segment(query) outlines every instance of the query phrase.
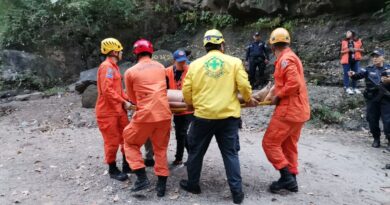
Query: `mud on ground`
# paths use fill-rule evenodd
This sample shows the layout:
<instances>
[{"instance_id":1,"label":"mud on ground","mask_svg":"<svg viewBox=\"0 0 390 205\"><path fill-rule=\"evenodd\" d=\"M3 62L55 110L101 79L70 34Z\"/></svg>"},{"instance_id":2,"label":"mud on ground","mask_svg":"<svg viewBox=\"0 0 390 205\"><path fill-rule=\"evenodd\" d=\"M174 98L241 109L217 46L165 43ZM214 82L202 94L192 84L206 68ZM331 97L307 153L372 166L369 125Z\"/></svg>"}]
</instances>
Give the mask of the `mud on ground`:
<instances>
[{"instance_id":1,"label":"mud on ground","mask_svg":"<svg viewBox=\"0 0 390 205\"><path fill-rule=\"evenodd\" d=\"M127 182L118 182L109 178L103 159L102 139L95 123L93 110L81 108L80 97L72 93L41 100L20 102L12 102L1 105L0 126L0 204L85 204L89 205L104 204L232 204L223 166L222 159L215 141L213 141L205 157L201 181L202 194L198 195L189 194L179 189L179 180L186 178L186 171L184 166L172 168L168 184L167 197L158 198L153 189L136 194L130 193L130 188L135 179L133 174ZM262 137L273 107L261 107L244 111L243 118L245 122L249 121L240 132L241 149L240 154L242 176L246 197L243 204L390 204L390 170L384 169L386 163L390 163L390 155L384 148L376 149L370 147L371 140L366 132L360 131L355 132L336 129L316 129L307 127L303 130L299 147L300 155L299 160L301 173L298 177L299 193L272 194L267 191L268 185L279 176L266 159L261 146ZM169 161L174 160L175 143L174 132L172 132L169 148ZM148 167L147 171L153 185L157 182L152 169Z\"/></svg>"}]
</instances>

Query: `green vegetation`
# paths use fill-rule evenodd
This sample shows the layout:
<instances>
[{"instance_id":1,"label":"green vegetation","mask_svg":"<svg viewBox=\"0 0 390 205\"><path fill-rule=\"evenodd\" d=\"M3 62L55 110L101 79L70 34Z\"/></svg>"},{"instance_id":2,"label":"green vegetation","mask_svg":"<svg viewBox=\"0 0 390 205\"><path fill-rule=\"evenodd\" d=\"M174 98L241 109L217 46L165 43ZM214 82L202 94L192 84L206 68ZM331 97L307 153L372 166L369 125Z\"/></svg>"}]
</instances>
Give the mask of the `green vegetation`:
<instances>
[{"instance_id":1,"label":"green vegetation","mask_svg":"<svg viewBox=\"0 0 390 205\"><path fill-rule=\"evenodd\" d=\"M155 11L153 12L165 13L169 13L171 10L169 5L165 4L156 3L154 6L153 10Z\"/></svg>"},{"instance_id":2,"label":"green vegetation","mask_svg":"<svg viewBox=\"0 0 390 205\"><path fill-rule=\"evenodd\" d=\"M311 120L313 124L335 124L342 123L343 121L343 114L341 113L345 113L351 110L352 110L363 107L365 103L363 97L348 97L346 98L334 105L330 105L320 104L316 106L312 106L311 111Z\"/></svg>"},{"instance_id":3,"label":"green vegetation","mask_svg":"<svg viewBox=\"0 0 390 205\"><path fill-rule=\"evenodd\" d=\"M237 22L237 19L228 14L221 13L221 14L214 13L207 11L186 11L186 12L179 14L178 17L181 24L184 25L184 30L194 32L200 26L205 26L209 28L215 28L219 29L232 25Z\"/></svg>"},{"instance_id":4,"label":"green vegetation","mask_svg":"<svg viewBox=\"0 0 390 205\"><path fill-rule=\"evenodd\" d=\"M114 1L108 0L60 0L54 3L49 0L16 0L12 1L6 1L10 4L6 7L10 10L2 18L6 23L3 29L3 38L2 45L6 47L17 48L21 47L33 49L54 45L58 45L62 42L70 40L82 43L87 39L94 39L106 34L106 32L112 30L111 26L107 22L108 19L114 19L117 24L122 26L132 26L136 21L141 19L142 13L137 12L137 3L133 0L118 0Z\"/></svg>"},{"instance_id":5,"label":"green vegetation","mask_svg":"<svg viewBox=\"0 0 390 205\"><path fill-rule=\"evenodd\" d=\"M289 20L285 19L280 16L279 16L275 18L267 18L269 17L264 18L260 18L255 22L246 26L252 29L258 29L256 30L263 29L270 29L270 30L274 29L278 27L282 27L286 29L290 32L292 33L295 25L297 25L297 21L295 20Z\"/></svg>"},{"instance_id":6,"label":"green vegetation","mask_svg":"<svg viewBox=\"0 0 390 205\"><path fill-rule=\"evenodd\" d=\"M322 122L326 124L334 124L341 123L342 121L342 114L338 111L326 105L320 105L316 107L312 107L311 112L311 119L316 125L318 122Z\"/></svg>"},{"instance_id":7,"label":"green vegetation","mask_svg":"<svg viewBox=\"0 0 390 205\"><path fill-rule=\"evenodd\" d=\"M27 88L33 90L42 90L45 86L45 85L49 86L50 85L45 82L43 82L43 80L39 77L35 75L27 74L20 74L22 75L18 75L16 79L15 79L11 82L4 82L3 88L1 88L5 90L12 89L22 89Z\"/></svg>"},{"instance_id":8,"label":"green vegetation","mask_svg":"<svg viewBox=\"0 0 390 205\"><path fill-rule=\"evenodd\" d=\"M1 43L2 36L7 26L6 16L8 12L12 7L12 5L11 0L0 0L0 41Z\"/></svg>"},{"instance_id":9,"label":"green vegetation","mask_svg":"<svg viewBox=\"0 0 390 205\"><path fill-rule=\"evenodd\" d=\"M281 17L276 17L278 18L260 18L255 22L249 25L249 27L255 28L258 29L272 29L281 26L282 21Z\"/></svg>"},{"instance_id":10,"label":"green vegetation","mask_svg":"<svg viewBox=\"0 0 390 205\"><path fill-rule=\"evenodd\" d=\"M390 0L387 0L385 3L384 13L385 13L387 20L390 20Z\"/></svg>"},{"instance_id":11,"label":"green vegetation","mask_svg":"<svg viewBox=\"0 0 390 205\"><path fill-rule=\"evenodd\" d=\"M351 110L362 107L365 103L364 98L362 97L349 97L347 98L346 98L338 104L337 108L339 112L344 113L348 111L349 110Z\"/></svg>"},{"instance_id":12,"label":"green vegetation","mask_svg":"<svg viewBox=\"0 0 390 205\"><path fill-rule=\"evenodd\" d=\"M63 93L67 90L63 87L54 87L49 89L48 89L44 91L44 93L46 96L50 96L57 95L59 93Z\"/></svg>"}]
</instances>

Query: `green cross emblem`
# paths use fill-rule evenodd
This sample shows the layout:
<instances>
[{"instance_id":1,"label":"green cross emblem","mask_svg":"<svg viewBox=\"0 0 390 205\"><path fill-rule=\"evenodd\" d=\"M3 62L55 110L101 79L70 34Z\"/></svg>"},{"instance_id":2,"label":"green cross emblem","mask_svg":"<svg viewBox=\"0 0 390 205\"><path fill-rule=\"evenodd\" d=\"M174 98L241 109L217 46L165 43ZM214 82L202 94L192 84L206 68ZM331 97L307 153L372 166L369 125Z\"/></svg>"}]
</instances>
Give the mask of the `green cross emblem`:
<instances>
[{"instance_id":1,"label":"green cross emblem","mask_svg":"<svg viewBox=\"0 0 390 205\"><path fill-rule=\"evenodd\" d=\"M207 61L206 61L205 65L206 73L209 77L218 78L220 77L224 74L224 70L223 65L224 65L224 61L217 57L212 57L212 58Z\"/></svg>"},{"instance_id":2,"label":"green cross emblem","mask_svg":"<svg viewBox=\"0 0 390 205\"><path fill-rule=\"evenodd\" d=\"M214 58L209 63L209 65L213 68L211 69L215 70L220 67L221 67L221 63Z\"/></svg>"}]
</instances>

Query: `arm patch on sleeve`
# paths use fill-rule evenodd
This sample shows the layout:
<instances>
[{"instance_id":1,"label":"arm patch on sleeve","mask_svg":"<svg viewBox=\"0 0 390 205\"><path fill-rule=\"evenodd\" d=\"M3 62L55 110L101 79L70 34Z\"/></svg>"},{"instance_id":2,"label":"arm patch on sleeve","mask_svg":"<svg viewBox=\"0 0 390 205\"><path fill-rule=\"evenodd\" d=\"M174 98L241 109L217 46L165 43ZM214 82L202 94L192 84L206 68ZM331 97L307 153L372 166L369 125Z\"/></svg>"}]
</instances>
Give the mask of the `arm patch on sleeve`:
<instances>
[{"instance_id":1,"label":"arm patch on sleeve","mask_svg":"<svg viewBox=\"0 0 390 205\"><path fill-rule=\"evenodd\" d=\"M288 66L288 61L286 60L282 60L281 64L281 68L284 69Z\"/></svg>"},{"instance_id":2,"label":"arm patch on sleeve","mask_svg":"<svg viewBox=\"0 0 390 205\"><path fill-rule=\"evenodd\" d=\"M113 79L114 73L114 72L112 68L108 68L107 71L106 78Z\"/></svg>"}]
</instances>

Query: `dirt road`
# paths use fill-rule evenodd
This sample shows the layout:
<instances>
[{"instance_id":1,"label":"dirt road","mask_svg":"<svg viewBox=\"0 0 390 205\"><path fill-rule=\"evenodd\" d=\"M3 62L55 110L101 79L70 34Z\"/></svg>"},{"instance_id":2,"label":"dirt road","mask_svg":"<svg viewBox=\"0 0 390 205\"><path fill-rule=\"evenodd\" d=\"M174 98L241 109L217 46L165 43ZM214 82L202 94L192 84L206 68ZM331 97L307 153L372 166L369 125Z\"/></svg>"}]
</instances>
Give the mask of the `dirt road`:
<instances>
[{"instance_id":1,"label":"dirt road","mask_svg":"<svg viewBox=\"0 0 390 205\"><path fill-rule=\"evenodd\" d=\"M179 189L179 180L186 177L185 166L172 168L172 175L169 179L167 196L161 199L155 196L155 191L149 190L135 195L129 190L136 177L133 174L127 182L118 182L110 179L107 174L106 167L103 163L102 139L94 121L93 110L80 108L80 97L74 94L69 94L59 97L55 96L48 99L23 102L13 102L1 105L3 110L0 119L0 204L85 204L89 205L100 204L199 204L231 204L231 198L226 179L221 156L214 140L205 157L201 180L202 194L192 195ZM384 170L385 163L390 163L390 154L382 148L376 149L370 147L371 140L365 132L347 132L332 129L322 130L305 128L300 141L300 167L301 173L298 178L300 192L294 194L274 195L267 191L269 183L280 177L266 159L261 147L264 125L260 123L259 128L253 127L243 129L240 134L241 150L240 154L242 174L246 196L244 204L390 204L390 170ZM175 145L174 137L170 137L169 160L173 160ZM264 121L269 117L270 108L264 108L269 113L260 116L253 116ZM154 185L157 179L153 175L153 170L149 168L148 174ZM251 111L244 111L244 120L248 116Z\"/></svg>"}]
</instances>

